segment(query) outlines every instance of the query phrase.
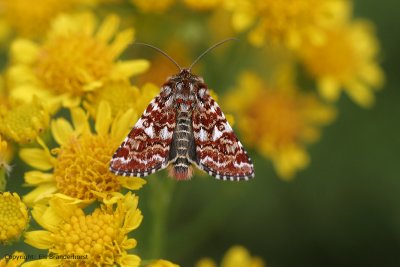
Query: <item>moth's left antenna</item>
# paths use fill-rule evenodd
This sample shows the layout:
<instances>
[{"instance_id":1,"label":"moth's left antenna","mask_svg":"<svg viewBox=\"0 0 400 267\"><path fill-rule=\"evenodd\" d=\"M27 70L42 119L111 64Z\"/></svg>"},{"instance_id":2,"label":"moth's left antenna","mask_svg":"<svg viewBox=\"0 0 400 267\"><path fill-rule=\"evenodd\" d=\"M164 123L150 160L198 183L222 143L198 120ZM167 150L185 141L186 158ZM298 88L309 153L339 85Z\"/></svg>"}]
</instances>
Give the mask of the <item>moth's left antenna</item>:
<instances>
[{"instance_id":1,"label":"moth's left antenna","mask_svg":"<svg viewBox=\"0 0 400 267\"><path fill-rule=\"evenodd\" d=\"M165 56L173 63L178 67L179 71L183 70L182 69L178 63L171 57L165 52L159 48L149 44L145 43L135 42L137 43L133 43L133 45L141 45L149 47L159 52Z\"/></svg>"}]
</instances>

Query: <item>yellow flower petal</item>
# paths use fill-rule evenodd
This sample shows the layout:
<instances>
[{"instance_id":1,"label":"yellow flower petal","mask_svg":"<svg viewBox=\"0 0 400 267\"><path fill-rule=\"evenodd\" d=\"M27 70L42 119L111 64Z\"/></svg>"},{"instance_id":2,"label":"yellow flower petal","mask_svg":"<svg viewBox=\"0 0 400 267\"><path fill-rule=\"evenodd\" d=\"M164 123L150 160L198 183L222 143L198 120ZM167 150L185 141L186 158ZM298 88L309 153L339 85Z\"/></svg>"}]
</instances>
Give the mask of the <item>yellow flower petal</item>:
<instances>
[{"instance_id":1,"label":"yellow flower petal","mask_svg":"<svg viewBox=\"0 0 400 267\"><path fill-rule=\"evenodd\" d=\"M102 101L99 105L96 117L95 124L95 128L96 132L102 135L106 135L108 132L110 125L112 121L112 115L111 108L108 102Z\"/></svg>"},{"instance_id":2,"label":"yellow flower petal","mask_svg":"<svg viewBox=\"0 0 400 267\"><path fill-rule=\"evenodd\" d=\"M71 109L71 115L73 124L76 132L79 134L86 132L90 132L90 127L88 121L88 114L87 114L80 108L73 108L75 109Z\"/></svg>"},{"instance_id":3,"label":"yellow flower petal","mask_svg":"<svg viewBox=\"0 0 400 267\"><path fill-rule=\"evenodd\" d=\"M40 249L48 249L52 247L54 243L54 239L52 237L50 232L40 230L42 231L35 231L27 232L24 234L25 238L25 242L30 245L36 247Z\"/></svg>"},{"instance_id":4,"label":"yellow flower petal","mask_svg":"<svg viewBox=\"0 0 400 267\"><path fill-rule=\"evenodd\" d=\"M250 43L257 47L261 47L261 46L265 45L267 39L266 38L266 32L264 31L264 27L262 24L258 26L249 32L248 38Z\"/></svg>"},{"instance_id":5,"label":"yellow flower petal","mask_svg":"<svg viewBox=\"0 0 400 267\"><path fill-rule=\"evenodd\" d=\"M125 113L118 117L114 120L111 126L111 133L110 135L117 140L122 142L123 139L134 125L138 118L138 117L137 113L132 109L127 110Z\"/></svg>"},{"instance_id":6,"label":"yellow flower petal","mask_svg":"<svg viewBox=\"0 0 400 267\"><path fill-rule=\"evenodd\" d=\"M67 108L71 108L79 106L80 102L81 102L81 98L78 96L72 96L68 93L64 94L61 94L59 97L61 100L63 106ZM54 97L57 98L57 97L58 96Z\"/></svg>"},{"instance_id":7,"label":"yellow flower petal","mask_svg":"<svg viewBox=\"0 0 400 267\"><path fill-rule=\"evenodd\" d=\"M119 177L118 178L122 186L130 190L138 190L144 186L147 182L143 179L138 177L131 178L133 177L121 177L123 176Z\"/></svg>"},{"instance_id":8,"label":"yellow flower petal","mask_svg":"<svg viewBox=\"0 0 400 267\"><path fill-rule=\"evenodd\" d=\"M28 206L32 207L34 203L36 203L45 198L47 198L52 194L57 191L55 184L51 183L43 183L30 192L23 196L23 200Z\"/></svg>"},{"instance_id":9,"label":"yellow flower petal","mask_svg":"<svg viewBox=\"0 0 400 267\"><path fill-rule=\"evenodd\" d=\"M138 267L140 264L141 260L138 256L134 255L125 255L121 257L120 263L121 267Z\"/></svg>"},{"instance_id":10,"label":"yellow flower petal","mask_svg":"<svg viewBox=\"0 0 400 267\"><path fill-rule=\"evenodd\" d=\"M111 71L110 75L110 79L115 81L120 80L122 80L128 78L128 77L140 74L144 72L148 69L150 65L149 61L145 60L130 60L128 61L124 61L116 63Z\"/></svg>"},{"instance_id":11,"label":"yellow flower petal","mask_svg":"<svg viewBox=\"0 0 400 267\"><path fill-rule=\"evenodd\" d=\"M62 221L63 217L62 219L54 210L48 208L46 205L42 204L36 204L33 209L32 211L32 215L36 222L44 228L50 230L57 230L58 224Z\"/></svg>"},{"instance_id":12,"label":"yellow flower petal","mask_svg":"<svg viewBox=\"0 0 400 267\"><path fill-rule=\"evenodd\" d=\"M124 228L128 231L131 231L137 229L141 223L143 219L143 217L140 211L141 210L137 210L127 214L126 217L127 219L124 224Z\"/></svg>"},{"instance_id":13,"label":"yellow flower petal","mask_svg":"<svg viewBox=\"0 0 400 267\"><path fill-rule=\"evenodd\" d=\"M53 120L51 124L51 128L52 134L57 143L61 145L67 144L70 140L71 136L73 136L73 129L71 125L67 120L63 118L58 118L60 119Z\"/></svg>"},{"instance_id":14,"label":"yellow flower petal","mask_svg":"<svg viewBox=\"0 0 400 267\"><path fill-rule=\"evenodd\" d=\"M11 45L11 60L16 63L20 63L29 65L35 62L36 58L37 58L39 49L38 48L37 44L29 40L25 39L16 39Z\"/></svg>"},{"instance_id":15,"label":"yellow flower petal","mask_svg":"<svg viewBox=\"0 0 400 267\"><path fill-rule=\"evenodd\" d=\"M126 250L135 248L137 245L137 241L134 239L126 239L128 240L124 240L121 245L121 248L126 249Z\"/></svg>"},{"instance_id":16,"label":"yellow flower petal","mask_svg":"<svg viewBox=\"0 0 400 267\"><path fill-rule=\"evenodd\" d=\"M204 258L202 259L196 263L195 267L217 267L216 263L211 259L209 258Z\"/></svg>"},{"instance_id":17,"label":"yellow flower petal","mask_svg":"<svg viewBox=\"0 0 400 267\"><path fill-rule=\"evenodd\" d=\"M357 103L361 106L365 108L370 108L374 105L375 99L374 95L367 85L365 85L360 82L354 81L352 81L348 83L347 84L348 89L346 91L352 100Z\"/></svg>"},{"instance_id":18,"label":"yellow flower petal","mask_svg":"<svg viewBox=\"0 0 400 267\"><path fill-rule=\"evenodd\" d=\"M49 173L45 173L38 171L28 171L30 172L25 172L24 176L25 182L31 185L37 185L37 184L53 182L54 180L54 179L53 175Z\"/></svg>"},{"instance_id":19,"label":"yellow flower petal","mask_svg":"<svg viewBox=\"0 0 400 267\"><path fill-rule=\"evenodd\" d=\"M176 264L169 261L163 260L158 260L154 261L145 267L178 267L180 266Z\"/></svg>"},{"instance_id":20,"label":"yellow flower petal","mask_svg":"<svg viewBox=\"0 0 400 267\"><path fill-rule=\"evenodd\" d=\"M101 199L103 203L109 206L114 204L118 202L120 200L124 198L124 195L119 192L93 192L93 194L97 196Z\"/></svg>"},{"instance_id":21,"label":"yellow flower petal","mask_svg":"<svg viewBox=\"0 0 400 267\"><path fill-rule=\"evenodd\" d=\"M77 198L71 197L61 193L56 193L52 195L52 196L58 199L62 199L64 203L71 205L75 205L80 208L84 208L90 204L93 203L94 199L86 200L82 200Z\"/></svg>"},{"instance_id":22,"label":"yellow flower petal","mask_svg":"<svg viewBox=\"0 0 400 267\"><path fill-rule=\"evenodd\" d=\"M88 92L93 91L103 86L104 85L102 81L94 81L90 82L82 87L83 89L83 91Z\"/></svg>"},{"instance_id":23,"label":"yellow flower petal","mask_svg":"<svg viewBox=\"0 0 400 267\"><path fill-rule=\"evenodd\" d=\"M58 267L60 266L60 262L58 260L52 259L39 259L41 260L36 260L27 262L23 264L23 267Z\"/></svg>"},{"instance_id":24,"label":"yellow flower petal","mask_svg":"<svg viewBox=\"0 0 400 267\"><path fill-rule=\"evenodd\" d=\"M51 157L47 152L42 149L32 148L24 148L26 149L21 149L19 154L20 156L27 164L40 170L49 170L54 167L53 166L51 159Z\"/></svg>"},{"instance_id":25,"label":"yellow flower petal","mask_svg":"<svg viewBox=\"0 0 400 267\"><path fill-rule=\"evenodd\" d=\"M303 169L308 165L310 160L308 155L305 150L298 147L289 147L282 151L274 162L275 169L281 178L285 180L291 180L294 176L297 171Z\"/></svg>"},{"instance_id":26,"label":"yellow flower petal","mask_svg":"<svg viewBox=\"0 0 400 267\"><path fill-rule=\"evenodd\" d=\"M125 50L128 45L132 43L134 36L134 30L132 29L126 29L117 34L114 40L111 44L110 48L111 52L114 56L114 57L118 57L122 52L124 50Z\"/></svg>"},{"instance_id":27,"label":"yellow flower petal","mask_svg":"<svg viewBox=\"0 0 400 267\"><path fill-rule=\"evenodd\" d=\"M157 260L155 261L154 261L146 266L147 267L179 267L179 265L177 265L169 261L165 260Z\"/></svg>"},{"instance_id":28,"label":"yellow flower petal","mask_svg":"<svg viewBox=\"0 0 400 267\"><path fill-rule=\"evenodd\" d=\"M242 1L242 6L241 4L239 8L238 6L238 12L233 13L232 21L233 27L238 31L242 31L246 29L254 23L255 19L255 12L251 4L244 1Z\"/></svg>"},{"instance_id":29,"label":"yellow flower petal","mask_svg":"<svg viewBox=\"0 0 400 267\"><path fill-rule=\"evenodd\" d=\"M331 101L335 101L339 98L340 92L340 86L334 79L328 78L324 78L318 81L318 87L319 91L323 97L327 100Z\"/></svg>"},{"instance_id":30,"label":"yellow flower petal","mask_svg":"<svg viewBox=\"0 0 400 267\"><path fill-rule=\"evenodd\" d=\"M248 264L250 260L250 255L247 250L243 247L239 246L235 246L230 249L229 250L224 257L221 263L221 266L226 267L244 266L248 266Z\"/></svg>"},{"instance_id":31,"label":"yellow flower petal","mask_svg":"<svg viewBox=\"0 0 400 267\"><path fill-rule=\"evenodd\" d=\"M118 17L114 15L109 15L111 16L107 16L105 20L101 25L96 34L96 38L104 42L108 42L113 36L116 32L119 26L119 23L120 21Z\"/></svg>"},{"instance_id":32,"label":"yellow flower petal","mask_svg":"<svg viewBox=\"0 0 400 267\"><path fill-rule=\"evenodd\" d=\"M261 258L257 257L252 257L246 248L239 246L233 246L228 250L224 256L220 265L222 267L265 267L265 263ZM215 267L216 265L214 261L208 258L204 258L196 264L196 267Z\"/></svg>"},{"instance_id":33,"label":"yellow flower petal","mask_svg":"<svg viewBox=\"0 0 400 267\"><path fill-rule=\"evenodd\" d=\"M361 78L367 83L373 86L373 89L377 90L378 89L382 89L382 85L383 85L385 80L385 76L382 69L376 64L367 64L361 69L360 74Z\"/></svg>"}]
</instances>

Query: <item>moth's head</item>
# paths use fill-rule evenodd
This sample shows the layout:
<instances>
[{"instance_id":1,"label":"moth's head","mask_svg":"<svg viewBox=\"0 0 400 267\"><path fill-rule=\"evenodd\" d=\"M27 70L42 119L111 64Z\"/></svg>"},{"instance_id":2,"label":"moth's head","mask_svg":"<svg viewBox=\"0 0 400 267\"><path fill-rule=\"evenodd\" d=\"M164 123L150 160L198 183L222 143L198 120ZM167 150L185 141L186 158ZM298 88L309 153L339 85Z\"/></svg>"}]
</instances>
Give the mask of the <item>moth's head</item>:
<instances>
[{"instance_id":1,"label":"moth's head","mask_svg":"<svg viewBox=\"0 0 400 267\"><path fill-rule=\"evenodd\" d=\"M185 82L192 83L199 82L203 82L203 79L200 77L194 74L187 68L182 68L179 73L170 77L171 80L177 82Z\"/></svg>"},{"instance_id":2,"label":"moth's head","mask_svg":"<svg viewBox=\"0 0 400 267\"><path fill-rule=\"evenodd\" d=\"M184 79L186 79L190 81L198 81L202 79L198 76L192 73L190 69L188 68L183 68L178 75L179 76Z\"/></svg>"}]
</instances>

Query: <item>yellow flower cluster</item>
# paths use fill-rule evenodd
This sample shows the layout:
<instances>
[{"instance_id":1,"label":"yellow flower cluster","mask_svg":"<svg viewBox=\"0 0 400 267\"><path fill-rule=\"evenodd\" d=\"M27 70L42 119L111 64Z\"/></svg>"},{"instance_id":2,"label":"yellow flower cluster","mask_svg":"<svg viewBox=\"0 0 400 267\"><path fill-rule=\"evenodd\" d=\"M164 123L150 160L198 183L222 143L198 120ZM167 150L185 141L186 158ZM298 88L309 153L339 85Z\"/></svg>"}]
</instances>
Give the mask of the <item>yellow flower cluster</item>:
<instances>
[{"instance_id":1,"label":"yellow flower cluster","mask_svg":"<svg viewBox=\"0 0 400 267\"><path fill-rule=\"evenodd\" d=\"M384 75L377 61L379 50L379 45L372 27L371 23L363 20L353 20L351 16L351 3L347 0L331 0L321 1L317 0L289 1L240 0L231 2L228 7L232 12L232 23L235 29L239 32L249 29L249 42L256 46L263 46L267 43L272 43L276 46L294 51L298 61L302 63L310 76L318 82L318 90L325 99L333 101L338 99L342 90L346 91L351 98L358 104L364 107L370 107L374 101L373 90L381 88L384 80Z\"/></svg>"},{"instance_id":2,"label":"yellow flower cluster","mask_svg":"<svg viewBox=\"0 0 400 267\"><path fill-rule=\"evenodd\" d=\"M48 126L50 120L48 111L40 101L35 96L30 102L24 103L13 103L11 108L0 107L0 134L2 134L6 137L18 143L29 143L36 139Z\"/></svg>"},{"instance_id":3,"label":"yellow flower cluster","mask_svg":"<svg viewBox=\"0 0 400 267\"><path fill-rule=\"evenodd\" d=\"M373 26L369 22L360 20L330 30L326 32L325 43L317 45L310 43L304 44L299 53L307 71L317 80L319 93L326 99L330 101L336 101L339 97L342 90L346 92L354 102L363 107L370 107L374 102L374 97L373 90L379 89L383 86L384 76L382 71L376 60L376 56L379 50L379 46L374 34Z\"/></svg>"},{"instance_id":4,"label":"yellow flower cluster","mask_svg":"<svg viewBox=\"0 0 400 267\"><path fill-rule=\"evenodd\" d=\"M309 162L309 158L305 149L305 145L316 141L320 135L320 126L324 125L332 121L335 115L335 109L323 103L314 95L302 93L294 86L290 77L286 80L282 81L274 86L269 86L258 76L251 73L243 73L239 78L239 84L235 91L226 98L225 107L229 110L234 110L240 114L237 120L237 124L244 138L244 142L256 148L266 157L271 159L278 174L281 178L288 179L292 178L297 171L305 168Z\"/></svg>"},{"instance_id":5,"label":"yellow flower cluster","mask_svg":"<svg viewBox=\"0 0 400 267\"><path fill-rule=\"evenodd\" d=\"M117 176L108 171L108 165L113 153L128 132L132 121L136 121L137 115L130 109L113 119L110 105L105 101L100 104L96 117L95 129L97 133L92 133L88 120L88 115L80 108L71 109L71 114L73 125L63 118L53 120L51 126L53 137L60 146L50 150L45 143L40 142L42 148L25 148L20 150L20 156L25 162L39 170L26 172L25 179L28 185L36 186L35 190L24 196L24 201L31 205L50 194L59 193L67 197L76 199L83 202L89 203L108 194L120 191L121 187L137 190L146 182L140 178L129 178ZM52 169L52 173L44 172Z\"/></svg>"},{"instance_id":6,"label":"yellow flower cluster","mask_svg":"<svg viewBox=\"0 0 400 267\"><path fill-rule=\"evenodd\" d=\"M139 227L143 217L138 209L138 198L130 193L123 195L115 197L114 204L103 204L88 215L80 208L76 205L59 198L51 198L48 205L36 205L32 213L33 217L45 230L37 231L30 231L25 233L25 242L35 247L42 249L48 249L49 254L55 254L53 258L38 260L37 264L43 264L40 266L112 266L117 263L120 266L132 267L139 266L140 262L140 257L132 254L128 254L127 250L134 248L137 243L135 239L127 238L127 234ZM68 259L63 258L63 255L75 255L75 257ZM56 255L60 255L59 259Z\"/></svg>"},{"instance_id":7,"label":"yellow flower cluster","mask_svg":"<svg viewBox=\"0 0 400 267\"><path fill-rule=\"evenodd\" d=\"M327 0L323 1L315 0L304 0L300 1L296 0L279 1L269 0L237 0L235 1L229 1L228 7L232 12L232 24L237 31L243 31L251 28L249 35L249 41L253 44L259 46L263 45L267 42L292 48L296 48L306 40L311 40L314 42L320 42L324 37L324 30L342 22L347 19L350 6L349 0Z\"/></svg>"},{"instance_id":8,"label":"yellow flower cluster","mask_svg":"<svg viewBox=\"0 0 400 267\"><path fill-rule=\"evenodd\" d=\"M2 20L0 20L0 24L3 29L3 36L0 35L0 37L6 37L5 33L15 32L16 35L37 38L43 36L54 18L61 13L72 10L77 6L78 2L77 0L68 0L64 1L52 0L42 0L41 5L30 5L28 0L15 0L11 1L5 0L0 0Z\"/></svg>"},{"instance_id":9,"label":"yellow flower cluster","mask_svg":"<svg viewBox=\"0 0 400 267\"><path fill-rule=\"evenodd\" d=\"M136 60L116 61L120 55L133 40L134 36L133 28L117 32L120 19L114 15L109 15L98 27L95 16L89 12L75 15L61 15L54 20L45 40L39 44L27 39L18 39L11 44L10 56L12 63L7 74L7 85L12 96L21 99L26 99L35 94L50 103L60 103L68 107L79 105L88 92L92 92L109 84L116 81L127 81L131 76L144 72L150 64L145 60Z\"/></svg>"},{"instance_id":10,"label":"yellow flower cluster","mask_svg":"<svg viewBox=\"0 0 400 267\"><path fill-rule=\"evenodd\" d=\"M18 240L21 235L28 225L29 219L27 207L25 205L20 199L19 195L15 193L5 192L0 194L0 244L6 244Z\"/></svg>"}]
</instances>

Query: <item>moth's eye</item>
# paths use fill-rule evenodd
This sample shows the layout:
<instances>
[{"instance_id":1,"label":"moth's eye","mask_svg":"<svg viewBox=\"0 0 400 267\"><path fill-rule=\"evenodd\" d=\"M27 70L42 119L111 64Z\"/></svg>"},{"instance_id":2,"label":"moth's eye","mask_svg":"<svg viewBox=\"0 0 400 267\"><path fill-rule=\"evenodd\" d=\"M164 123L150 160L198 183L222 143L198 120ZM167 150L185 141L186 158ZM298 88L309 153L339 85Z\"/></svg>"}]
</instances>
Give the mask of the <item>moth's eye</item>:
<instances>
[{"instance_id":1,"label":"moth's eye","mask_svg":"<svg viewBox=\"0 0 400 267\"><path fill-rule=\"evenodd\" d=\"M143 123L144 128L145 127L149 127L150 125L148 121L146 119Z\"/></svg>"},{"instance_id":2,"label":"moth's eye","mask_svg":"<svg viewBox=\"0 0 400 267\"><path fill-rule=\"evenodd\" d=\"M219 124L218 126L218 130L221 131L222 131L226 128L225 127L223 124Z\"/></svg>"}]
</instances>

